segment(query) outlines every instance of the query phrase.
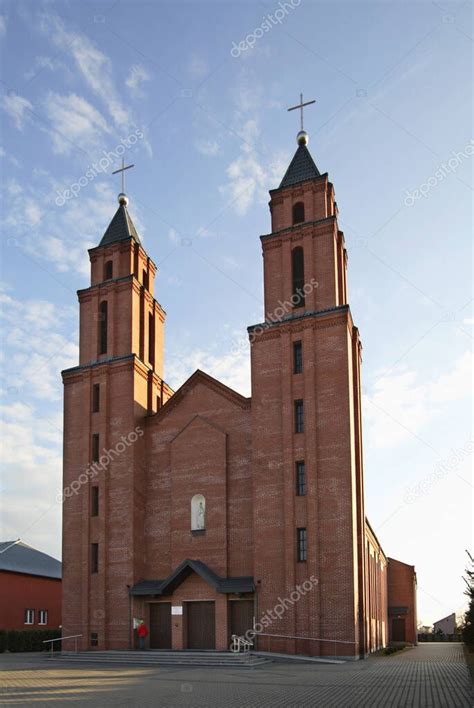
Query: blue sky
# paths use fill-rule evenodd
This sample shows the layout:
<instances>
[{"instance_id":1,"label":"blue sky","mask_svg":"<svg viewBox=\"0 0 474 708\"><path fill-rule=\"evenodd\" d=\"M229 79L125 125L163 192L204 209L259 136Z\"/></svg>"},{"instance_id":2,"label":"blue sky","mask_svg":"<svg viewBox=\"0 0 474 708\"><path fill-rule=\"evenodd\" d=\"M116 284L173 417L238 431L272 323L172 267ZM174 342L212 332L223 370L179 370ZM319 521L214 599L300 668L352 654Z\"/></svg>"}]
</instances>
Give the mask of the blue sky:
<instances>
[{"instance_id":1,"label":"blue sky","mask_svg":"<svg viewBox=\"0 0 474 708\"><path fill-rule=\"evenodd\" d=\"M303 93L318 102L306 111L305 126L310 134L310 150L321 172L327 171L334 185L349 254L349 297L354 320L362 332L363 356L366 510L387 554L418 567L420 619L427 624L463 607L462 576L466 549L472 543L471 506L470 346L472 337L471 287L472 117L472 24L468 2L292 2L147 3L110 0L106 2L3 2L0 6L1 77L2 259L3 342L2 393L4 495L2 539L19 538L53 555L60 555L60 509L53 501L61 479L62 388L59 370L77 363L78 321L76 290L88 286L88 248L97 245L115 211L119 180L109 174L120 165L109 153L128 141L124 159L137 165L126 175L130 211L146 248L159 267L156 296L167 312L165 374L172 387L178 387L198 366L245 394L250 394L246 326L262 320L262 265L259 235L269 231L268 190L277 187L295 149L298 116L285 110ZM103 158L104 170L87 179L88 169ZM65 199L64 192L79 183L78 195Z\"/></svg>"}]
</instances>

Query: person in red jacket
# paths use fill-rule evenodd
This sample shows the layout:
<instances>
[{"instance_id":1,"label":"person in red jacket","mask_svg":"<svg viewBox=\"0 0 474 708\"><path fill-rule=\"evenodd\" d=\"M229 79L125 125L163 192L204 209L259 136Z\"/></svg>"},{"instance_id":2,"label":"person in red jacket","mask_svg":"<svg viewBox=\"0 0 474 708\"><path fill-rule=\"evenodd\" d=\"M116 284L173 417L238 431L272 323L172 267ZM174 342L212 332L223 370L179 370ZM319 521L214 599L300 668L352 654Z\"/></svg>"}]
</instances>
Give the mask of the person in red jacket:
<instances>
[{"instance_id":1,"label":"person in red jacket","mask_svg":"<svg viewBox=\"0 0 474 708\"><path fill-rule=\"evenodd\" d=\"M148 630L143 620L142 620L138 627L137 633L138 635L139 649L144 651L145 647L145 640L148 635Z\"/></svg>"}]
</instances>

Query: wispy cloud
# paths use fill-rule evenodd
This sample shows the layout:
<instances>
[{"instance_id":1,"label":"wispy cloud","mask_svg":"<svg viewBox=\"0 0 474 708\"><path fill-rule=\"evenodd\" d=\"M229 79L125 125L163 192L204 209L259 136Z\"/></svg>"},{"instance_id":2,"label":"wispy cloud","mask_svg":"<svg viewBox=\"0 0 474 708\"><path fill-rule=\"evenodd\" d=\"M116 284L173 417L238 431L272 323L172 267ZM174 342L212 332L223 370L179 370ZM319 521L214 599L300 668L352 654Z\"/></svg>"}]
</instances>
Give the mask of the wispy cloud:
<instances>
[{"instance_id":1,"label":"wispy cloud","mask_svg":"<svg viewBox=\"0 0 474 708\"><path fill-rule=\"evenodd\" d=\"M403 444L415 436L423 435L424 428L437 416L445 413L445 407L448 402L460 400L470 395L469 383L472 373L472 358L470 352L466 352L455 361L449 371L429 381L421 380L419 372L407 369L399 369L376 379L371 391L363 397L365 428L369 447L378 449L395 447Z\"/></svg>"},{"instance_id":2,"label":"wispy cloud","mask_svg":"<svg viewBox=\"0 0 474 708\"><path fill-rule=\"evenodd\" d=\"M2 98L2 106L5 111L13 121L17 129L21 131L23 130L26 121L29 115L29 112L33 107L32 103L27 99L13 92L10 92Z\"/></svg>"},{"instance_id":3,"label":"wispy cloud","mask_svg":"<svg viewBox=\"0 0 474 708\"><path fill-rule=\"evenodd\" d=\"M130 90L133 95L137 97L143 97L144 93L141 89L141 85L147 81L151 80L151 76L147 70L141 64L132 66L129 74L125 82L127 86Z\"/></svg>"},{"instance_id":4,"label":"wispy cloud","mask_svg":"<svg viewBox=\"0 0 474 708\"><path fill-rule=\"evenodd\" d=\"M80 146L85 150L97 148L103 141L103 136L111 132L106 120L90 103L83 98L73 93L66 95L60 95L51 91L46 100L46 111L52 127L51 134L54 151L60 154L69 154L74 147Z\"/></svg>"},{"instance_id":5,"label":"wispy cloud","mask_svg":"<svg viewBox=\"0 0 474 708\"><path fill-rule=\"evenodd\" d=\"M215 156L220 152L220 147L216 140L209 140L203 139L195 142L195 147L197 151L204 155L209 156Z\"/></svg>"},{"instance_id":6,"label":"wispy cloud","mask_svg":"<svg viewBox=\"0 0 474 708\"><path fill-rule=\"evenodd\" d=\"M48 34L54 45L71 55L75 63L76 68L89 88L104 105L115 126L120 129L128 129L133 123L133 119L122 103L113 78L113 66L111 60L87 37L79 32L68 30L63 22L57 15L43 15L41 19L41 28Z\"/></svg>"}]
</instances>

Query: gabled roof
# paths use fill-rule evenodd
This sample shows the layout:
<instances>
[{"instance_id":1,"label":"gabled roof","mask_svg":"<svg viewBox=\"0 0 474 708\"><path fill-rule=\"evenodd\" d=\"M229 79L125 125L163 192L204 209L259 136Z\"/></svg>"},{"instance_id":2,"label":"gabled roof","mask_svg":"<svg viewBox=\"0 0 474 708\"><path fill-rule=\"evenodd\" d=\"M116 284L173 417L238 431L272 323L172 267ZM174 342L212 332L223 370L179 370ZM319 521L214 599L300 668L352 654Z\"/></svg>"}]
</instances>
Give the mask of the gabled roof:
<instances>
[{"instance_id":1,"label":"gabled roof","mask_svg":"<svg viewBox=\"0 0 474 708\"><path fill-rule=\"evenodd\" d=\"M0 542L0 570L25 574L52 578L61 579L61 562L50 556L35 549L20 541L10 541L6 542Z\"/></svg>"},{"instance_id":2,"label":"gabled roof","mask_svg":"<svg viewBox=\"0 0 474 708\"><path fill-rule=\"evenodd\" d=\"M99 247L105 246L117 242L128 240L132 237L139 245L141 242L135 227L128 212L126 205L120 204L113 218L99 244Z\"/></svg>"},{"instance_id":3,"label":"gabled roof","mask_svg":"<svg viewBox=\"0 0 474 708\"><path fill-rule=\"evenodd\" d=\"M243 396L237 392L201 370L197 369L177 390L158 412L153 417L155 420L164 416L178 404L190 389L200 382L211 388L217 393L232 401L241 408L248 408L250 404L251 399Z\"/></svg>"},{"instance_id":4,"label":"gabled roof","mask_svg":"<svg viewBox=\"0 0 474 708\"><path fill-rule=\"evenodd\" d=\"M206 582L218 592L226 594L254 592L255 588L252 576L248 576L228 578L222 578L217 575L202 561L186 559L164 580L147 580L139 582L130 589L130 594L135 596L154 595L170 595L193 571L197 574Z\"/></svg>"},{"instance_id":5,"label":"gabled roof","mask_svg":"<svg viewBox=\"0 0 474 708\"><path fill-rule=\"evenodd\" d=\"M306 145L300 143L278 189L286 188L321 176L319 171Z\"/></svg>"}]
</instances>

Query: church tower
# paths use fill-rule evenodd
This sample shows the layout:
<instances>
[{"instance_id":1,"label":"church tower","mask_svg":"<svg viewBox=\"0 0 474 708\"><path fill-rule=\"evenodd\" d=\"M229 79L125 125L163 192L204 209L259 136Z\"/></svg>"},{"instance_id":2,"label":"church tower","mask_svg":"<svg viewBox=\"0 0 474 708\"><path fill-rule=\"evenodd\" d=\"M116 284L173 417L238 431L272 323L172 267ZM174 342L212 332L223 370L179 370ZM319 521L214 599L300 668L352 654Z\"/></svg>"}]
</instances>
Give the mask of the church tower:
<instances>
[{"instance_id":1,"label":"church tower","mask_svg":"<svg viewBox=\"0 0 474 708\"><path fill-rule=\"evenodd\" d=\"M303 129L297 136L298 148L278 188L270 191L271 233L262 236L265 322L248 328L251 344L254 529L255 550L254 573L258 595L258 616L271 611L276 598L289 599L296 586L313 585L311 592L302 593L297 601L285 603L285 614L268 630L276 635L338 640L346 644L284 639L271 641L275 651L354 656L364 652L364 623L365 523L363 499L360 379L361 344L348 307L347 280L347 256L343 234L338 225L335 193L327 173L321 174L308 149L308 135ZM266 649L263 636L260 647Z\"/></svg>"},{"instance_id":2,"label":"church tower","mask_svg":"<svg viewBox=\"0 0 474 708\"><path fill-rule=\"evenodd\" d=\"M155 265L146 253L127 209L128 199L122 192L119 196L119 207L98 246L90 249L91 277L90 286L78 292L80 307L80 325L79 366L63 371L64 395L63 634L82 634L82 647L115 648L129 645L130 631L128 589L143 573L144 553L143 540L145 485L145 417L159 409L172 393L163 380L163 340L165 313L154 297Z\"/></svg>"}]
</instances>

